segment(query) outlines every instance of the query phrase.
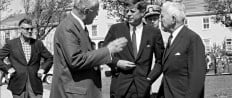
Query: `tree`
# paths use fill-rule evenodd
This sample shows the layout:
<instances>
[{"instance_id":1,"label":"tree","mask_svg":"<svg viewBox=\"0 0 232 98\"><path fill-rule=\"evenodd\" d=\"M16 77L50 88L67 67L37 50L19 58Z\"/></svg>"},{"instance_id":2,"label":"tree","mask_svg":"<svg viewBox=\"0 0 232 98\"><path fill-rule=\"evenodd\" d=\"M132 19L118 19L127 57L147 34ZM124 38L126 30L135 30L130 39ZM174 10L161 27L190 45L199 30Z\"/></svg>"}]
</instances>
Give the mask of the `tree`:
<instances>
[{"instance_id":1,"label":"tree","mask_svg":"<svg viewBox=\"0 0 232 98\"><path fill-rule=\"evenodd\" d=\"M232 7L232 0L204 0L207 2L206 9L209 11L211 11L216 14L215 18L214 19L216 23L221 22L223 24L227 27L232 27L232 21L231 17Z\"/></svg>"},{"instance_id":2,"label":"tree","mask_svg":"<svg viewBox=\"0 0 232 98\"><path fill-rule=\"evenodd\" d=\"M151 4L156 4L161 5L162 3L163 2L167 0L102 0L103 2L103 9L107 10L108 11L107 16L108 14L108 18L118 18L118 21L124 21L126 17L125 16L126 7L130 4L135 4L137 2L141 1L145 1Z\"/></svg>"},{"instance_id":3,"label":"tree","mask_svg":"<svg viewBox=\"0 0 232 98\"><path fill-rule=\"evenodd\" d=\"M0 0L0 11L3 10L5 10L9 4L10 0Z\"/></svg>"},{"instance_id":4,"label":"tree","mask_svg":"<svg viewBox=\"0 0 232 98\"><path fill-rule=\"evenodd\" d=\"M37 34L37 39L43 40L49 33L52 30L57 26L66 15L66 11L71 8L70 7L72 2L72 0L23 0L25 12L33 21L33 22L35 25L36 30Z\"/></svg>"},{"instance_id":5,"label":"tree","mask_svg":"<svg viewBox=\"0 0 232 98\"><path fill-rule=\"evenodd\" d=\"M103 9L107 10L107 17L110 18L118 18L118 21L124 21L125 19L125 10L127 5L131 3L137 2L139 0L102 0L103 4Z\"/></svg>"}]
</instances>

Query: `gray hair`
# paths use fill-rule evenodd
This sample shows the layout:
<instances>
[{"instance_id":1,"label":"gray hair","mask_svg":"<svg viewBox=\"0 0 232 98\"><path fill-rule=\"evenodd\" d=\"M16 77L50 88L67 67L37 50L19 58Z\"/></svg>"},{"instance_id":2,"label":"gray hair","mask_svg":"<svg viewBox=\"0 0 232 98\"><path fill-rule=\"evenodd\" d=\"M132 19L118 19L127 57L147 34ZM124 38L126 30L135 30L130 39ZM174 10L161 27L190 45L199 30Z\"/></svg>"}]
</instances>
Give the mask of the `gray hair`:
<instances>
[{"instance_id":1,"label":"gray hair","mask_svg":"<svg viewBox=\"0 0 232 98\"><path fill-rule=\"evenodd\" d=\"M163 9L167 9L165 10L170 14L168 15L174 16L177 20L179 22L184 22L186 16L185 13L185 7L183 3L176 2L172 2L168 1L164 3L162 7L162 11Z\"/></svg>"}]
</instances>

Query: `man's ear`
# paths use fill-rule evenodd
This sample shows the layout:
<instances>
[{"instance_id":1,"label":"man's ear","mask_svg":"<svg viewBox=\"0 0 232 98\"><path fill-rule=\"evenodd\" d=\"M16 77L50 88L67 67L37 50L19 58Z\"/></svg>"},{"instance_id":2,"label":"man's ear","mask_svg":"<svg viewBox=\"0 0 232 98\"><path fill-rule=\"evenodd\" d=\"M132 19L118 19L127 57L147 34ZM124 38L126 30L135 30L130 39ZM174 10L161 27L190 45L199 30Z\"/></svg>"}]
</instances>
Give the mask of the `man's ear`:
<instances>
[{"instance_id":1,"label":"man's ear","mask_svg":"<svg viewBox=\"0 0 232 98\"><path fill-rule=\"evenodd\" d=\"M177 21L176 17L174 16L172 16L172 22L174 25Z\"/></svg>"},{"instance_id":2,"label":"man's ear","mask_svg":"<svg viewBox=\"0 0 232 98\"><path fill-rule=\"evenodd\" d=\"M90 13L90 9L88 8L84 8L83 10L83 14L86 14Z\"/></svg>"}]
</instances>

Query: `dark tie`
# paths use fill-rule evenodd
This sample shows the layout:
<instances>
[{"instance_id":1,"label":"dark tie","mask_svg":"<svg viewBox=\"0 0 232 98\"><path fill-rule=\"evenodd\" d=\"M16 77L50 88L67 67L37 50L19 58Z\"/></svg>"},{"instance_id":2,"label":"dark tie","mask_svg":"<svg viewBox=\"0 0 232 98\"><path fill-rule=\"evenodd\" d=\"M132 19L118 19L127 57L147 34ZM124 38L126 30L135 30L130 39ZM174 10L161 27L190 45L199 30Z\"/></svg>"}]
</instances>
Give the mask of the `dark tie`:
<instances>
[{"instance_id":1,"label":"dark tie","mask_svg":"<svg viewBox=\"0 0 232 98\"><path fill-rule=\"evenodd\" d=\"M133 27L132 41L133 51L134 57L138 56L137 55L137 46L136 38L136 34L135 30L136 32L136 27Z\"/></svg>"},{"instance_id":2,"label":"dark tie","mask_svg":"<svg viewBox=\"0 0 232 98\"><path fill-rule=\"evenodd\" d=\"M88 35L89 37L89 33L87 27L85 26L84 30L87 36Z\"/></svg>"},{"instance_id":3,"label":"dark tie","mask_svg":"<svg viewBox=\"0 0 232 98\"><path fill-rule=\"evenodd\" d=\"M89 36L89 33L87 27L85 26L84 30L85 32L86 37L87 36L89 41L91 45L91 47L94 51L95 49L94 44L93 43L95 42L92 42ZM96 72L99 68L99 66L95 66L94 69Z\"/></svg>"},{"instance_id":4,"label":"dark tie","mask_svg":"<svg viewBox=\"0 0 232 98\"><path fill-rule=\"evenodd\" d=\"M88 39L91 44L91 47L94 51L95 48L92 41L91 40L89 36L89 33L87 27L85 26L84 32L85 30L85 35L86 35Z\"/></svg>"},{"instance_id":5,"label":"dark tie","mask_svg":"<svg viewBox=\"0 0 232 98\"><path fill-rule=\"evenodd\" d=\"M172 38L173 38L172 33L170 33L170 35L168 39L168 44L167 42L166 50L170 47Z\"/></svg>"}]
</instances>

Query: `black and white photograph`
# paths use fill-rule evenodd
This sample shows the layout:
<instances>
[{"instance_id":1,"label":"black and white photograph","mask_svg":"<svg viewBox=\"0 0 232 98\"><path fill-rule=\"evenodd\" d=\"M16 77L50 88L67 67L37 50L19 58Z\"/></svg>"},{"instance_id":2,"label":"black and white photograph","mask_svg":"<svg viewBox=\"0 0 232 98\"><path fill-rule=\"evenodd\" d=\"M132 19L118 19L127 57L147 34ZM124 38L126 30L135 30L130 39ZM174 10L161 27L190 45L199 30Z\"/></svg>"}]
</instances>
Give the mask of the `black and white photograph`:
<instances>
[{"instance_id":1,"label":"black and white photograph","mask_svg":"<svg viewBox=\"0 0 232 98\"><path fill-rule=\"evenodd\" d=\"M232 98L232 0L0 0L0 98Z\"/></svg>"}]
</instances>

